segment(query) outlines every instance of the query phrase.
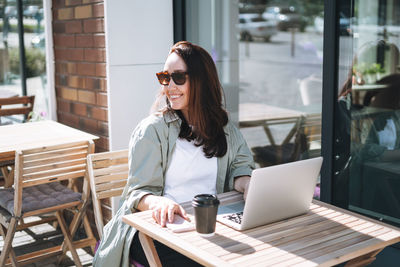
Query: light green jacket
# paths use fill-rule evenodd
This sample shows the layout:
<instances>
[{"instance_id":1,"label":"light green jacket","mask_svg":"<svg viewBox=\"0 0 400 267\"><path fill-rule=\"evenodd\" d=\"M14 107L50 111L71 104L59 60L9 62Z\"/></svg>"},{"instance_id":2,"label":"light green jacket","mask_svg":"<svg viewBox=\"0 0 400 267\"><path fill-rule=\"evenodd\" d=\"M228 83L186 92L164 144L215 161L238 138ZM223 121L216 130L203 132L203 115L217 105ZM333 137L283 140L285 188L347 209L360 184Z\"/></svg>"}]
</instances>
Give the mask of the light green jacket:
<instances>
[{"instance_id":1,"label":"light green jacket","mask_svg":"<svg viewBox=\"0 0 400 267\"><path fill-rule=\"evenodd\" d=\"M129 146L129 165L130 167L128 181L121 198L120 207L116 214L104 228L102 239L93 261L93 266L109 267L112 266L129 266L129 248L137 230L122 222L121 216L135 212L140 199L146 194L163 195L164 191L165 175L180 131L181 119L173 112L168 112L163 115L151 115L145 119L137 126L132 135ZM238 129L230 122L224 128L226 134L228 147L227 152L224 156L218 158L218 167L216 188L218 193L229 191L233 190L233 186L234 178L243 175L251 175L251 172L254 168L254 162L250 151L243 137Z\"/></svg>"}]
</instances>

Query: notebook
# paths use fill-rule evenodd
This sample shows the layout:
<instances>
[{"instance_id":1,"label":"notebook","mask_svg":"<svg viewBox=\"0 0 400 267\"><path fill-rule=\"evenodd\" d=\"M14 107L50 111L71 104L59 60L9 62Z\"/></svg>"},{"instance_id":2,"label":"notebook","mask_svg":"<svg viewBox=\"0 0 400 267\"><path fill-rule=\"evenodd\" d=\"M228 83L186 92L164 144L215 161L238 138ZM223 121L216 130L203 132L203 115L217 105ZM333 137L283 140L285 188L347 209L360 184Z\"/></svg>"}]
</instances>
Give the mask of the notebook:
<instances>
[{"instance_id":1,"label":"notebook","mask_svg":"<svg viewBox=\"0 0 400 267\"><path fill-rule=\"evenodd\" d=\"M315 158L304 160L253 170L248 190L246 202L242 201L233 203L228 205L221 205L218 210L217 220L220 222L240 231L252 228L307 213L309 209L323 160L322 157Z\"/></svg>"}]
</instances>

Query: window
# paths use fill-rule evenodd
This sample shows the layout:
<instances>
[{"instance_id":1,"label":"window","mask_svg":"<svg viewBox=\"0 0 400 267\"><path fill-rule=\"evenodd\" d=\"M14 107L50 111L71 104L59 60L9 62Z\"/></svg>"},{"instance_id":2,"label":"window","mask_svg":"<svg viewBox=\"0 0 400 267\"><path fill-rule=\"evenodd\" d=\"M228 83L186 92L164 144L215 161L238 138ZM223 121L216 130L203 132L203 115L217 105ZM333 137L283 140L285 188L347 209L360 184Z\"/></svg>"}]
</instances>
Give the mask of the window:
<instances>
[{"instance_id":1,"label":"window","mask_svg":"<svg viewBox=\"0 0 400 267\"><path fill-rule=\"evenodd\" d=\"M400 226L400 155L400 95L398 90L400 83L400 59L399 55L400 39L400 24L398 17L400 10L400 1L392 1L354 0L356 1L341 1L339 17L339 46L338 83L337 114L335 114L335 136L333 186L333 203L346 208Z\"/></svg>"},{"instance_id":2,"label":"window","mask_svg":"<svg viewBox=\"0 0 400 267\"><path fill-rule=\"evenodd\" d=\"M43 0L0 0L0 28L1 32L0 53L1 62L0 67L0 89L1 97L7 97L21 95L36 95L35 100L34 111L46 118L49 111L48 94L46 91L46 75L45 30ZM23 30L21 32L18 26L18 5L21 5ZM23 39L24 45L22 50L20 44ZM24 66L24 70L21 74L21 66Z\"/></svg>"}]
</instances>

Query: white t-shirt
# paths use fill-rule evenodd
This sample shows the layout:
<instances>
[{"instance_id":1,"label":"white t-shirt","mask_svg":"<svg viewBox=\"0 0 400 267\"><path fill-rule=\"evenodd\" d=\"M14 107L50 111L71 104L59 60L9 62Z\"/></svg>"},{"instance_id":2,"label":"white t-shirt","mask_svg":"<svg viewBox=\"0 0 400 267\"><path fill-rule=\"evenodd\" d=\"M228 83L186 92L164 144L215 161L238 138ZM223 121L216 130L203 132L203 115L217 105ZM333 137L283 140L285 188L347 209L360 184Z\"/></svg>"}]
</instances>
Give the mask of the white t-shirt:
<instances>
[{"instance_id":1,"label":"white t-shirt","mask_svg":"<svg viewBox=\"0 0 400 267\"><path fill-rule=\"evenodd\" d=\"M164 192L164 196L173 200L179 203L192 200L193 197L198 194L216 194L216 189L217 169L218 169L216 157L206 158L202 146L195 146L194 142L190 142L185 139L178 138L172 155L171 162L167 171Z\"/></svg>"},{"instance_id":2,"label":"white t-shirt","mask_svg":"<svg viewBox=\"0 0 400 267\"><path fill-rule=\"evenodd\" d=\"M393 119L388 119L385 127L383 130L379 131L378 132L379 145L386 147L389 150L394 150L396 143L397 136L396 135L396 127L394 123Z\"/></svg>"}]
</instances>

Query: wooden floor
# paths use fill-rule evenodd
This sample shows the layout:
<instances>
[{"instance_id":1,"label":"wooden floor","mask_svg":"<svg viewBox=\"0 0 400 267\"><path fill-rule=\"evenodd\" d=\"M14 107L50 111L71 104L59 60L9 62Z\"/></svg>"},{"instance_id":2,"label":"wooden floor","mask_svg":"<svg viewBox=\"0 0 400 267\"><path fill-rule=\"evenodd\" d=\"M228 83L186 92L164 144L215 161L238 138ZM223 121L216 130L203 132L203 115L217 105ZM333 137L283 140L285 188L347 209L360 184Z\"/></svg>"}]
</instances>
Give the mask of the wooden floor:
<instances>
[{"instance_id":1,"label":"wooden floor","mask_svg":"<svg viewBox=\"0 0 400 267\"><path fill-rule=\"evenodd\" d=\"M60 230L55 229L52 225L48 224L43 224L45 225L40 225L29 228L25 231L16 232L13 244L14 249L17 255L24 254L25 252L38 250L43 248L50 247L56 245L60 245L63 240L63 236ZM67 257L65 257L60 266L56 264L58 259L56 256L48 258L44 260L27 265L23 266L32 267L36 267L71 266L75 266L71 254L67 252ZM87 266L92 266L92 262L93 256L89 250L77 249L78 254L80 258L82 265ZM0 236L0 251L2 250L4 242L2 236Z\"/></svg>"}]
</instances>

